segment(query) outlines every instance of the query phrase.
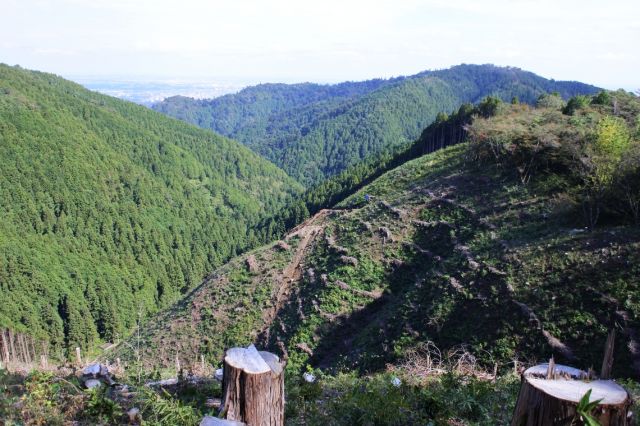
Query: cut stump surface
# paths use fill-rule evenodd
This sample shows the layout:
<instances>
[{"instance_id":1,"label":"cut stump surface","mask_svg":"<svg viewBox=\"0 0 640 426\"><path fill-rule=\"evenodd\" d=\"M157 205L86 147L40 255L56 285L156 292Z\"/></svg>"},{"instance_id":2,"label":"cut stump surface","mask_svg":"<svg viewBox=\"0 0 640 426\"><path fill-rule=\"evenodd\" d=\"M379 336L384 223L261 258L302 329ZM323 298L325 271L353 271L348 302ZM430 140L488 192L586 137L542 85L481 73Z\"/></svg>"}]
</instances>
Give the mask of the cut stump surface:
<instances>
[{"instance_id":1,"label":"cut stump surface","mask_svg":"<svg viewBox=\"0 0 640 426\"><path fill-rule=\"evenodd\" d=\"M581 370L571 367L560 365L553 365L550 372L549 364L542 364L527 369L522 376L522 383L511 425L516 426L537 426L559 424L569 421L576 415L576 408L579 402L586 393L591 390L590 401L601 400L592 414L603 426L611 425L616 426L629 425L631 420L628 415L631 399L626 390L612 380L587 380L588 374Z\"/></svg>"},{"instance_id":2,"label":"cut stump surface","mask_svg":"<svg viewBox=\"0 0 640 426\"><path fill-rule=\"evenodd\" d=\"M227 351L224 359L222 411L226 413L226 419L245 423L249 426L279 426L284 425L284 364L275 354L258 350L252 345L247 348L232 348Z\"/></svg>"}]
</instances>

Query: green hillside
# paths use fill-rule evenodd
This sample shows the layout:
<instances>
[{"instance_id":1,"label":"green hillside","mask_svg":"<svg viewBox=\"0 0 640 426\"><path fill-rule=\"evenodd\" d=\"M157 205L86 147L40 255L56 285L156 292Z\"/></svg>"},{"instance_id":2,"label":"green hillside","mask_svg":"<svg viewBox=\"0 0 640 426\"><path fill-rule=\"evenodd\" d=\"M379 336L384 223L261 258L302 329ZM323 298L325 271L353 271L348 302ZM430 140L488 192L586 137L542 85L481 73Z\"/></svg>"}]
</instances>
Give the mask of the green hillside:
<instances>
[{"instance_id":1,"label":"green hillside","mask_svg":"<svg viewBox=\"0 0 640 426\"><path fill-rule=\"evenodd\" d=\"M237 140L274 162L305 185L317 183L374 154L415 140L423 129L432 122L440 111L451 112L466 102L477 102L489 94L508 101L515 97L525 103L533 103L541 93L557 91L565 98L580 94L594 93L597 89L592 86L575 82L555 82L515 68L504 68L487 65L460 65L446 70L428 71L409 77L332 85L301 84L297 85L261 85L247 88L234 95L228 95L211 100L197 100L181 97L170 98L154 106L156 110L202 127L212 129Z\"/></svg>"},{"instance_id":2,"label":"green hillside","mask_svg":"<svg viewBox=\"0 0 640 426\"><path fill-rule=\"evenodd\" d=\"M276 211L301 188L282 171L238 143L136 105L94 93L54 75L0 65L0 240L0 328L8 327L49 340L55 353L66 347L90 347L99 339L110 342L126 333L139 318L170 304L201 281L206 274L240 252L259 243L253 226L262 218Z\"/></svg>"},{"instance_id":3,"label":"green hillside","mask_svg":"<svg viewBox=\"0 0 640 426\"><path fill-rule=\"evenodd\" d=\"M204 353L215 363L225 348L255 342L287 357L290 371L319 366L326 371L374 372L405 362L408 355L433 342L443 353L462 346L487 368L512 369L514 360L529 363L554 357L582 368L599 365L607 332L617 328L614 375L636 377L640 374L640 269L640 230L637 223L640 192L640 101L625 92L604 92L594 97L575 97L565 104L558 96L541 96L537 106L496 104L484 117L476 115L463 143L409 161L387 172L331 209L325 209L290 232L284 240L242 255L219 269L183 301L166 310L143 329L144 364L171 366L176 357L187 363ZM443 121L444 128L456 129L456 116Z\"/></svg>"}]
</instances>

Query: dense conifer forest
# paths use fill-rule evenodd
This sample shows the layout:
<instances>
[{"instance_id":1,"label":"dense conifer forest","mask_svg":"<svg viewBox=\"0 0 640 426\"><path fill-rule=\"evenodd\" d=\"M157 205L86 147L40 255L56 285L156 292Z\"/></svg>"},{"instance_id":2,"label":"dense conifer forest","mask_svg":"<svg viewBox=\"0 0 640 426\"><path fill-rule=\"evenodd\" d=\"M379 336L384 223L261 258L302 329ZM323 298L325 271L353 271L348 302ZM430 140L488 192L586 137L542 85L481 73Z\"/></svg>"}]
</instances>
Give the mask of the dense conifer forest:
<instances>
[{"instance_id":1,"label":"dense conifer forest","mask_svg":"<svg viewBox=\"0 0 640 426\"><path fill-rule=\"evenodd\" d=\"M301 188L285 173L236 142L167 117L146 108L95 93L53 75L0 65L0 212L0 328L7 327L49 341L54 355L68 347L92 348L97 342L119 340L138 320L176 300L200 282L204 276L231 257L260 242L254 227L264 216L278 211Z\"/></svg>"}]
</instances>

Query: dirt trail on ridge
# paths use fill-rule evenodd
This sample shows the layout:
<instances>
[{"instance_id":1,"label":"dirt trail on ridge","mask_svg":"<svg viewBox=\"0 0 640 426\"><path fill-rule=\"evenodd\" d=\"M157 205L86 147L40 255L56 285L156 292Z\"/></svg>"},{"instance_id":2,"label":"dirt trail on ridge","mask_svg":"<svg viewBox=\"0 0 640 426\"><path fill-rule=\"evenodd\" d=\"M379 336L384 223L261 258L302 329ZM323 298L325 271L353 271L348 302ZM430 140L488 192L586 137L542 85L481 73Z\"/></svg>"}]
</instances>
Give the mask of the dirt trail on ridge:
<instances>
[{"instance_id":1,"label":"dirt trail on ridge","mask_svg":"<svg viewBox=\"0 0 640 426\"><path fill-rule=\"evenodd\" d=\"M289 298L292 288L292 284L302 278L302 264L308 247L315 239L326 227L324 220L335 210L323 209L316 214L293 229L285 236L284 240L287 241L296 236L300 238L294 254L290 262L277 277L279 285L272 308L266 310L263 316L264 328L259 334L265 342L269 340L269 330L278 313L285 305Z\"/></svg>"}]
</instances>

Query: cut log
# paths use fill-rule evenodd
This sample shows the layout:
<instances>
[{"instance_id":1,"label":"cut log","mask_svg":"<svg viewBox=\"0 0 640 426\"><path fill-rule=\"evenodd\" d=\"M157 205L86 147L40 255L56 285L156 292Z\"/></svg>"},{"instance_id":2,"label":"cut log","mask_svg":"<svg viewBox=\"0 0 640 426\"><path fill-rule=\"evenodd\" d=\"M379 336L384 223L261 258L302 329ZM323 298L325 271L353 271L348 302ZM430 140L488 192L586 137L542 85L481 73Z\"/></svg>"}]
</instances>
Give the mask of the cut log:
<instances>
[{"instance_id":1,"label":"cut log","mask_svg":"<svg viewBox=\"0 0 640 426\"><path fill-rule=\"evenodd\" d=\"M247 348L232 348L226 351L224 360L222 408L221 412L225 413L228 420L244 422L249 426L284 426L284 363L274 354L257 350L252 344Z\"/></svg>"},{"instance_id":2,"label":"cut log","mask_svg":"<svg viewBox=\"0 0 640 426\"><path fill-rule=\"evenodd\" d=\"M591 389L590 401L601 400L591 415L604 426L625 426L631 424L629 409L632 401L626 390L611 380L599 380L587 381L588 373L575 368L557 364L553 366L549 364L542 364L527 369L522 375L522 383L511 424L513 426L534 426L570 424L572 419L577 416L576 411L577 403Z\"/></svg>"}]
</instances>

